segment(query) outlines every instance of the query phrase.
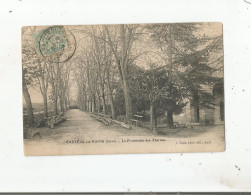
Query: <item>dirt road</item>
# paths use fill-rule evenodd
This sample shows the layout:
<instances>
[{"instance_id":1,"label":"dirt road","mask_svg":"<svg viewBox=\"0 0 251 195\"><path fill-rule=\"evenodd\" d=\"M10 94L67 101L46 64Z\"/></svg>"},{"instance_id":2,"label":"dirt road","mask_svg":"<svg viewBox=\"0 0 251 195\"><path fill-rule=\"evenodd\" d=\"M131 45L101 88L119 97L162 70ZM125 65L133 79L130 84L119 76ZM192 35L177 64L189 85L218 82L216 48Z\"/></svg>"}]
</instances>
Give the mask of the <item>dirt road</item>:
<instances>
[{"instance_id":1,"label":"dirt road","mask_svg":"<svg viewBox=\"0 0 251 195\"><path fill-rule=\"evenodd\" d=\"M169 142L178 147L181 147L183 151L189 151L189 148L193 147L197 150L195 143L198 141L203 142L208 141L210 145L219 146L224 147L224 130L223 126L203 127L200 129L170 129L160 133L150 131L144 128L136 127L132 127L132 129L126 129L116 124L112 124L107 126L91 117L89 113L76 109L71 109L66 112L67 120L54 128L50 129L46 127L33 129L32 134L39 132L42 138L36 137L38 138L26 139L24 142L26 147L33 153L37 153L36 150L50 150L53 155L51 148L58 148L63 151L70 150L62 153L67 154L72 154L73 147L75 151L79 150L92 150L96 148L99 148L97 153L101 153L103 145L90 145L90 144L100 140L105 142L107 141L115 141L114 145L105 145L110 151L111 147L117 147L116 144L121 143L124 147L123 151L127 151L127 146L130 146L130 151L134 151L134 147L142 147L140 151L144 151L144 147L148 147L149 152L154 151L148 143L148 145L139 143L137 145L125 145L122 140L144 140L148 139L155 143L160 145ZM156 143L154 140L164 140L164 143ZM78 140L86 145L75 144ZM166 145L161 145L162 149L160 151L165 150ZM194 143L191 145L185 145L183 144ZM60 151L56 151L56 153L61 153ZM60 145L60 147L54 146L56 145ZM92 153L91 151L86 152L88 153ZM173 149L169 148L171 152ZM210 148L206 150L210 150Z\"/></svg>"},{"instance_id":2,"label":"dirt road","mask_svg":"<svg viewBox=\"0 0 251 195\"><path fill-rule=\"evenodd\" d=\"M107 126L91 117L89 113L81 111L78 109L71 109L66 112L67 121L57 126L52 129L46 127L33 129L32 135L39 131L41 139L35 141L51 141L61 143L66 140L87 139L97 139L98 137L102 137L102 139L110 138L116 138L120 136L127 135L134 136L132 135L152 136L153 134L147 130L142 128L134 128L130 130L124 128L116 124L114 124Z\"/></svg>"}]
</instances>

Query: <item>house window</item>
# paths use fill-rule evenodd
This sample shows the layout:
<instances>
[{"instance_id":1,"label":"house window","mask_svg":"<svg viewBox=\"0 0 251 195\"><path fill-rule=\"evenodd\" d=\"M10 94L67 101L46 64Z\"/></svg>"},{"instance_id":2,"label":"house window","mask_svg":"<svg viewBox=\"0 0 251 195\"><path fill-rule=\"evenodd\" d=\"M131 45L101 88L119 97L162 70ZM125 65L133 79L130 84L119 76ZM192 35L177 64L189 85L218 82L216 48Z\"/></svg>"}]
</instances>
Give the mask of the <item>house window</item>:
<instances>
[{"instance_id":1,"label":"house window","mask_svg":"<svg viewBox=\"0 0 251 195\"><path fill-rule=\"evenodd\" d=\"M220 102L220 117L221 121L224 121L224 102Z\"/></svg>"}]
</instances>

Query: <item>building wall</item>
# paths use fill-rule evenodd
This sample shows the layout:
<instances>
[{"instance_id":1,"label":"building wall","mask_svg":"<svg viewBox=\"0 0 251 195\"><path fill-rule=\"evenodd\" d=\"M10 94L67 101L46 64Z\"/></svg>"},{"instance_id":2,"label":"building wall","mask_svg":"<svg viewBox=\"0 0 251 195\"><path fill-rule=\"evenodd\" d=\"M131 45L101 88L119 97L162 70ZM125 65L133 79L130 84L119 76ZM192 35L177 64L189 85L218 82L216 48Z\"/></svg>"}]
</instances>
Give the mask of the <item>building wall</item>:
<instances>
[{"instance_id":1,"label":"building wall","mask_svg":"<svg viewBox=\"0 0 251 195\"><path fill-rule=\"evenodd\" d=\"M224 124L224 94L223 85L221 86L215 86L217 87L213 89L212 92L214 96L214 106L212 109L208 109L202 108L204 109L199 109L199 123L195 118L196 116L195 111L192 105L191 105L189 101L188 104L186 106L184 111L186 119L186 125L190 127L191 123L198 123L201 125L207 125Z\"/></svg>"},{"instance_id":2,"label":"building wall","mask_svg":"<svg viewBox=\"0 0 251 195\"><path fill-rule=\"evenodd\" d=\"M223 83L216 85L213 90L213 93L215 101L214 116L215 114L215 124L224 124L224 88Z\"/></svg>"},{"instance_id":3,"label":"building wall","mask_svg":"<svg viewBox=\"0 0 251 195\"><path fill-rule=\"evenodd\" d=\"M199 112L199 122L197 122L195 118L197 116L194 113L195 111L193 107L189 102L185 109L186 125L189 126L192 124L190 123L197 123L201 125L214 125L215 123L215 110L213 109L200 109Z\"/></svg>"},{"instance_id":4,"label":"building wall","mask_svg":"<svg viewBox=\"0 0 251 195\"><path fill-rule=\"evenodd\" d=\"M224 112L224 100L223 95L218 94L215 98L215 107L214 112L215 118L214 116L215 120L215 124L224 124L224 115L222 116L221 112L225 113ZM223 107L222 105L223 103Z\"/></svg>"},{"instance_id":5,"label":"building wall","mask_svg":"<svg viewBox=\"0 0 251 195\"><path fill-rule=\"evenodd\" d=\"M214 113L214 109L200 109L200 124L203 125L211 125L215 124Z\"/></svg>"}]
</instances>

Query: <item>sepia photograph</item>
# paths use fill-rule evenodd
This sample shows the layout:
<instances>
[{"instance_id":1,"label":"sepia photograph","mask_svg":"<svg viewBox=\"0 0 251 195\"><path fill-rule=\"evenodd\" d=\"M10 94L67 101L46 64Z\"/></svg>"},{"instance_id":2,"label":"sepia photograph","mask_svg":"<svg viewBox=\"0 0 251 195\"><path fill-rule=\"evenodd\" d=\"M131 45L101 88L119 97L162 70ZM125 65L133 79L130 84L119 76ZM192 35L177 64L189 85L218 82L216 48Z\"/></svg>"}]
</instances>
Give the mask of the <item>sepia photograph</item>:
<instances>
[{"instance_id":1,"label":"sepia photograph","mask_svg":"<svg viewBox=\"0 0 251 195\"><path fill-rule=\"evenodd\" d=\"M23 103L23 130L24 152L25 156L48 155L113 154L195 152L225 152L224 103L224 66L223 43L223 23L211 22L206 23L171 23L149 24L85 25L63 26L22 26L22 81Z\"/></svg>"}]
</instances>

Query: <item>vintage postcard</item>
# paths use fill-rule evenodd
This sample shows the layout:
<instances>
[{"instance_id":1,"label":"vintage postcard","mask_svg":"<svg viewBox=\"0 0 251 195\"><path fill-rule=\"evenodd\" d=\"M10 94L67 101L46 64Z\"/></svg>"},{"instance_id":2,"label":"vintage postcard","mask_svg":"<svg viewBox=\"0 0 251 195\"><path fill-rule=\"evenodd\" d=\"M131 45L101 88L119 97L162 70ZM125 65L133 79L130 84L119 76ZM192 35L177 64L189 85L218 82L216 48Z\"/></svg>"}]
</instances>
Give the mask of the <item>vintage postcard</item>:
<instances>
[{"instance_id":1,"label":"vintage postcard","mask_svg":"<svg viewBox=\"0 0 251 195\"><path fill-rule=\"evenodd\" d=\"M224 111L223 34L223 23L165 23L163 24L125 24L113 25L45 26L27 26L22 28L23 118L24 152L26 156L35 155L61 155L96 154L151 153L189 152L219 152L225 150Z\"/></svg>"}]
</instances>

